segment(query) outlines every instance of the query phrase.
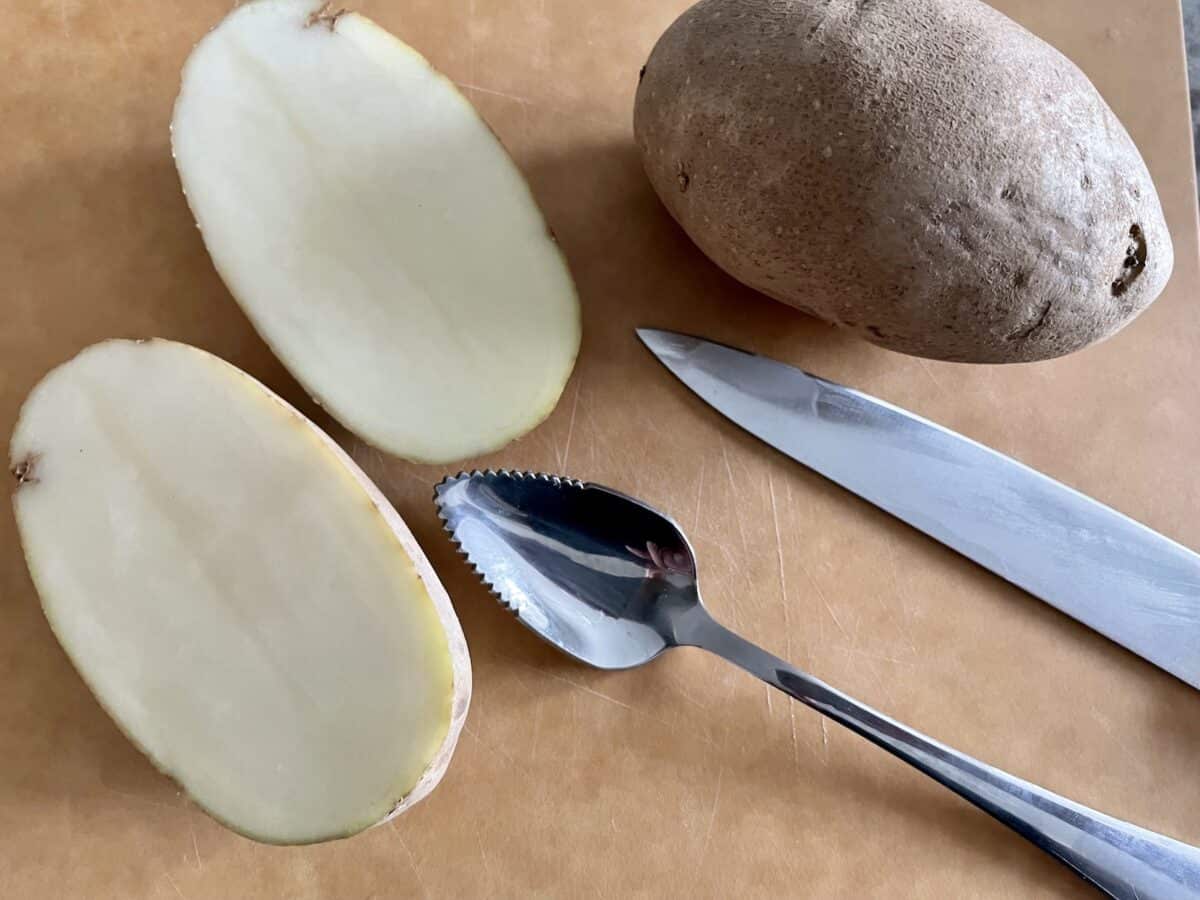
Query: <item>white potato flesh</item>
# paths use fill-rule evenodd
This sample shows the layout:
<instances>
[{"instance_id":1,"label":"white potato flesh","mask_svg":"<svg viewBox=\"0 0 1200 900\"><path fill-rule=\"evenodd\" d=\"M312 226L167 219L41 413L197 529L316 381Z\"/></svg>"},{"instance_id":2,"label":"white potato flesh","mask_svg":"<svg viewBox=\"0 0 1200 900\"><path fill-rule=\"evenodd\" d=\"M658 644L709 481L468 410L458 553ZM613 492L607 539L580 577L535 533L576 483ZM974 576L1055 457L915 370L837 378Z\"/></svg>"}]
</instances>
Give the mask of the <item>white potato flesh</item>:
<instances>
[{"instance_id":1,"label":"white potato flesh","mask_svg":"<svg viewBox=\"0 0 1200 900\"><path fill-rule=\"evenodd\" d=\"M182 184L216 269L259 332L307 390L349 429L380 449L420 462L449 462L497 449L536 426L552 411L572 370L581 338L578 301L571 276L521 173L467 99L418 53L367 19L352 13L321 17L313 0L257 0L237 8L196 47L185 66L172 124L172 145Z\"/></svg>"},{"instance_id":2,"label":"white potato flesh","mask_svg":"<svg viewBox=\"0 0 1200 900\"><path fill-rule=\"evenodd\" d=\"M461 629L441 584L403 522L337 445L278 397L240 370L197 348L158 340L99 343L48 374L28 396L11 440L11 464L18 481L14 503L23 549L48 621L85 681L122 730L211 815L243 834L273 843L304 843L348 835L385 819L431 791L447 766L470 700L470 665Z\"/></svg>"}]
</instances>

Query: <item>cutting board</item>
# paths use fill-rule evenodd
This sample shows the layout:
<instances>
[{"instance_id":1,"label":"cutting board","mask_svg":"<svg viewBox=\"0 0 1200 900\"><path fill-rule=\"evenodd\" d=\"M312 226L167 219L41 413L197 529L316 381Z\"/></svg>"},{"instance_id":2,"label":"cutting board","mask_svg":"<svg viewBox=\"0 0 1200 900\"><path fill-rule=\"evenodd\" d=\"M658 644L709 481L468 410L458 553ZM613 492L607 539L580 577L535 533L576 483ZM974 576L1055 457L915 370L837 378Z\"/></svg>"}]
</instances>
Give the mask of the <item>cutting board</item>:
<instances>
[{"instance_id":1,"label":"cutting board","mask_svg":"<svg viewBox=\"0 0 1200 900\"><path fill-rule=\"evenodd\" d=\"M11 513L0 512L0 896L116 898L675 897L1090 897L1082 882L1002 827L871 746L700 651L678 651L639 671L600 674L563 659L512 620L475 582L439 529L429 497L446 469L405 464L362 445L320 412L265 349L213 271L179 190L166 131L181 65L193 43L229 9L227 0L163 3L45 0L6 4L0 36L0 432L6 441L22 398L45 371L102 337L158 335L201 345L248 370L329 429L398 506L441 573L461 616L475 664L475 694L466 730L443 786L408 816L349 840L307 848L264 847L225 831L193 806L124 739L90 695L47 628L21 558ZM586 320L582 356L556 412L542 427L502 452L462 464L557 471L619 487L672 512L696 544L708 604L734 628L852 694L978 757L1104 811L1200 845L1200 694L741 434L688 394L633 339L634 325L685 329L773 355L893 401L1022 459L1193 547L1200 547L1200 417L1195 416L1200 369L1196 208L1179 6L1167 0L1005 0L996 4L1062 49L1091 75L1141 146L1162 196L1178 259L1170 288L1148 313L1112 341L1059 361L1007 368L919 361L872 348L736 285L699 254L659 206L640 170L629 128L639 65L686 0L374 0L361 9L420 49L465 89L526 172L577 278Z\"/></svg>"}]
</instances>

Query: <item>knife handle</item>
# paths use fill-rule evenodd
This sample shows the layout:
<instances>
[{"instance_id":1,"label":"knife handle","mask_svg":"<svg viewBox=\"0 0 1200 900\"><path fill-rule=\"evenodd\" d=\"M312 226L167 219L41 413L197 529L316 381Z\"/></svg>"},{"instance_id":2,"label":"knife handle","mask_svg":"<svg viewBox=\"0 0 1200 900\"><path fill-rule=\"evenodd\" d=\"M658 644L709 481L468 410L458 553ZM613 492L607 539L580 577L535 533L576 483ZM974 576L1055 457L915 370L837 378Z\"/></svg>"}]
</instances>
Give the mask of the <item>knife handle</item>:
<instances>
[{"instance_id":1,"label":"knife handle","mask_svg":"<svg viewBox=\"0 0 1200 900\"><path fill-rule=\"evenodd\" d=\"M722 657L893 754L977 806L1074 870L1077 874L1109 896L1121 900L1194 900L1200 896L1200 849L1103 814L985 764L936 741L868 707L758 647L706 616L692 619L686 633L676 635L679 643L700 647Z\"/></svg>"}]
</instances>

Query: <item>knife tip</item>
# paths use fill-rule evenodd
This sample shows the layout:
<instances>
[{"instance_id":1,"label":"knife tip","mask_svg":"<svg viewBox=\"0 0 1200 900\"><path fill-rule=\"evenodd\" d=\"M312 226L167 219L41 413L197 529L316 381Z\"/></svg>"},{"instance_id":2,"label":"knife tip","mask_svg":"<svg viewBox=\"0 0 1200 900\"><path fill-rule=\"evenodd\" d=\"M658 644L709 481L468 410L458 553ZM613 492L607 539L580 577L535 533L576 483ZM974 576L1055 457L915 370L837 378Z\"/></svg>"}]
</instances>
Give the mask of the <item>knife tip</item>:
<instances>
[{"instance_id":1,"label":"knife tip","mask_svg":"<svg viewBox=\"0 0 1200 900\"><path fill-rule=\"evenodd\" d=\"M635 332L644 345L656 356L660 358L680 355L692 348L698 343L698 339L672 331L652 328L636 328Z\"/></svg>"},{"instance_id":2,"label":"knife tip","mask_svg":"<svg viewBox=\"0 0 1200 900\"><path fill-rule=\"evenodd\" d=\"M658 339L660 335L666 334L660 329L640 327L634 329L636 334L641 341L648 345Z\"/></svg>"}]
</instances>

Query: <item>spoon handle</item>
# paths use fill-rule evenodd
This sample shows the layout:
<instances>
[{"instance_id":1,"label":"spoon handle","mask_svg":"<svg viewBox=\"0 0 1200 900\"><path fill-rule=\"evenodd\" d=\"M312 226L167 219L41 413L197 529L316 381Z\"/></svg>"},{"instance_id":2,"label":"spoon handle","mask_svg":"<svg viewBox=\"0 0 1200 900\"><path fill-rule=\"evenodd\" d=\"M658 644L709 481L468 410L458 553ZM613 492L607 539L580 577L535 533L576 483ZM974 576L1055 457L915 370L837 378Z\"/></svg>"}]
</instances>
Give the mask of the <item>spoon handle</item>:
<instances>
[{"instance_id":1,"label":"spoon handle","mask_svg":"<svg viewBox=\"0 0 1200 900\"><path fill-rule=\"evenodd\" d=\"M679 643L703 648L724 658L895 755L985 811L1061 861L1106 894L1120 900L1190 900L1200 897L1200 849L1105 815L983 763L919 733L836 690L761 649L703 614L679 623L675 637Z\"/></svg>"}]
</instances>

